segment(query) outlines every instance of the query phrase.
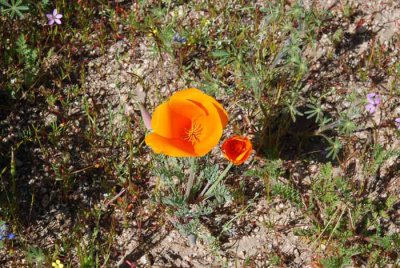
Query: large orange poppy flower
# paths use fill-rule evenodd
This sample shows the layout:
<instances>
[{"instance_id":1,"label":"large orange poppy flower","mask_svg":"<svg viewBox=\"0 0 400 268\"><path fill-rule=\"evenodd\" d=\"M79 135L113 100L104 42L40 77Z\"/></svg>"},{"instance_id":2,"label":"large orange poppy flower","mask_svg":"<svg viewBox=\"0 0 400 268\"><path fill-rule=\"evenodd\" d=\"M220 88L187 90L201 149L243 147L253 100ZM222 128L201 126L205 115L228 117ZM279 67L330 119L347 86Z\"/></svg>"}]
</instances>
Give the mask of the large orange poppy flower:
<instances>
[{"instance_id":1,"label":"large orange poppy flower","mask_svg":"<svg viewBox=\"0 0 400 268\"><path fill-rule=\"evenodd\" d=\"M222 151L224 155L225 159L226 158L235 165L239 165L243 163L247 160L250 155L252 151L252 144L248 138L236 135L234 135L225 141L222 146Z\"/></svg>"},{"instance_id":2,"label":"large orange poppy flower","mask_svg":"<svg viewBox=\"0 0 400 268\"><path fill-rule=\"evenodd\" d=\"M163 103L156 108L152 117L151 124L153 132L145 137L146 144L152 148L154 152L176 157L193 157L202 156L208 153L211 149L217 145L222 135L222 132L228 121L228 116L222 105L213 98L194 88L191 88L174 93L169 100Z\"/></svg>"}]
</instances>

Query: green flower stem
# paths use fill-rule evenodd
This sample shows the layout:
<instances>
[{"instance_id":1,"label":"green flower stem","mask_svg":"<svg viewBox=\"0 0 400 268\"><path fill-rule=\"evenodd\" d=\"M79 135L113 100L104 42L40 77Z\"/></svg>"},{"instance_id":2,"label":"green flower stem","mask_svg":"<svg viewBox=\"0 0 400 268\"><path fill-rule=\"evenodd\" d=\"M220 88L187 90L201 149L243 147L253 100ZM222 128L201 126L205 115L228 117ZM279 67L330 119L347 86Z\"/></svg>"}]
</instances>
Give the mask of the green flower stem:
<instances>
[{"instance_id":1,"label":"green flower stem","mask_svg":"<svg viewBox=\"0 0 400 268\"><path fill-rule=\"evenodd\" d=\"M196 167L196 161L194 157L193 157L191 158L190 159L190 173L189 180L186 187L185 196L185 200L187 201L190 195L192 187L193 187L195 177Z\"/></svg>"},{"instance_id":2,"label":"green flower stem","mask_svg":"<svg viewBox=\"0 0 400 268\"><path fill-rule=\"evenodd\" d=\"M215 188L221 181L223 179L224 179L228 172L231 168L233 165L233 163L230 163L220 175L217 179L205 193L204 196L207 196L211 194ZM201 195L202 195L204 191L207 188L205 188L202 193Z\"/></svg>"},{"instance_id":3,"label":"green flower stem","mask_svg":"<svg viewBox=\"0 0 400 268\"><path fill-rule=\"evenodd\" d=\"M314 134L316 135L320 135L322 132L326 132L325 131L336 127L340 124L340 120L338 120L336 121L331 123L323 126L316 130Z\"/></svg>"}]
</instances>

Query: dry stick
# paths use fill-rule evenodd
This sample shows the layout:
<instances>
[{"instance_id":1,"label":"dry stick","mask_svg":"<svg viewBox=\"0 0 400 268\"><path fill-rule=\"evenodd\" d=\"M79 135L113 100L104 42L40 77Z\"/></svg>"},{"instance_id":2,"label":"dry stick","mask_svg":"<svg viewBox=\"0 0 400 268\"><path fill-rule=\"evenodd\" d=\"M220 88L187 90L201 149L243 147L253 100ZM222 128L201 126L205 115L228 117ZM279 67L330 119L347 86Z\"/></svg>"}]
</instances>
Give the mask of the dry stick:
<instances>
[{"instance_id":1,"label":"dry stick","mask_svg":"<svg viewBox=\"0 0 400 268\"><path fill-rule=\"evenodd\" d=\"M340 209L339 207L334 213L328 222L325 227L317 238L312 244L314 245L321 237L328 227L333 219L335 218L337 213Z\"/></svg>"},{"instance_id":2,"label":"dry stick","mask_svg":"<svg viewBox=\"0 0 400 268\"><path fill-rule=\"evenodd\" d=\"M115 196L109 201L105 204L105 207L107 207L112 203L123 194L126 192L126 188L125 188L122 190Z\"/></svg>"},{"instance_id":3,"label":"dry stick","mask_svg":"<svg viewBox=\"0 0 400 268\"><path fill-rule=\"evenodd\" d=\"M327 10L331 10L332 9L337 5L339 1L337 0L335 1L331 4L331 5L327 7Z\"/></svg>"},{"instance_id":4,"label":"dry stick","mask_svg":"<svg viewBox=\"0 0 400 268\"><path fill-rule=\"evenodd\" d=\"M342 209L342 211L341 215L340 215L338 220L331 233L326 244L326 249L327 247L328 246L333 235L333 234L339 225L342 217L346 211L346 209Z\"/></svg>"},{"instance_id":5,"label":"dry stick","mask_svg":"<svg viewBox=\"0 0 400 268\"><path fill-rule=\"evenodd\" d=\"M347 208L349 215L351 226L353 230L354 228L354 224L351 214L350 208Z\"/></svg>"},{"instance_id":6,"label":"dry stick","mask_svg":"<svg viewBox=\"0 0 400 268\"><path fill-rule=\"evenodd\" d=\"M77 170L76 170L70 173L72 174L76 174L87 170L93 168L97 166L95 165L90 165L90 166Z\"/></svg>"}]
</instances>

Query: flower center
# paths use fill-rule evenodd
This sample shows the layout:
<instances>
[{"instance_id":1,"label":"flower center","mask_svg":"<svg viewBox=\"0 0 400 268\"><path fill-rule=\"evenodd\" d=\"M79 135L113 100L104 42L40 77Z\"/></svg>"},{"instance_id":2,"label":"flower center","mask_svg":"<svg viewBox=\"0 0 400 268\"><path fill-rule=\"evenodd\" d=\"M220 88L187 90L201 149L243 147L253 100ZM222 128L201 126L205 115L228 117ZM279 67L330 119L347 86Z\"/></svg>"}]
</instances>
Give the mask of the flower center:
<instances>
[{"instance_id":1,"label":"flower center","mask_svg":"<svg viewBox=\"0 0 400 268\"><path fill-rule=\"evenodd\" d=\"M231 144L231 150L237 154L238 154L242 153L245 149L245 145L241 142L235 141L235 142Z\"/></svg>"},{"instance_id":2,"label":"flower center","mask_svg":"<svg viewBox=\"0 0 400 268\"><path fill-rule=\"evenodd\" d=\"M199 124L194 121L192 121L191 127L186 129L184 129L184 134L183 138L184 140L192 143L192 145L193 145L199 142L203 129L203 127Z\"/></svg>"}]
</instances>

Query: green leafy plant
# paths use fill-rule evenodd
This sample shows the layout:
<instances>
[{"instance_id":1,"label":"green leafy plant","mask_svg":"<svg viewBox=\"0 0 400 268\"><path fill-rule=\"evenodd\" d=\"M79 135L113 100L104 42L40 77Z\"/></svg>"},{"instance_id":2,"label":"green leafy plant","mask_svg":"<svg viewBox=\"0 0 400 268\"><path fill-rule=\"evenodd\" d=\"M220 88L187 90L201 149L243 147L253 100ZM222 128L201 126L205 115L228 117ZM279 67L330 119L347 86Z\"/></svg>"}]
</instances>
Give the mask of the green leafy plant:
<instances>
[{"instance_id":1,"label":"green leafy plant","mask_svg":"<svg viewBox=\"0 0 400 268\"><path fill-rule=\"evenodd\" d=\"M341 148L342 148L342 145L339 139L338 138L334 138L336 139L332 141L332 139L328 139L329 145L329 146L327 149L327 153L326 157L328 158L335 159L337 158Z\"/></svg>"},{"instance_id":2,"label":"green leafy plant","mask_svg":"<svg viewBox=\"0 0 400 268\"><path fill-rule=\"evenodd\" d=\"M16 43L17 47L16 50L18 54L20 62L23 63L24 69L24 83L29 86L33 83L35 78L39 71L38 52L38 50L34 48L29 47L27 43L26 42L25 37L22 33L18 38Z\"/></svg>"},{"instance_id":3,"label":"green leafy plant","mask_svg":"<svg viewBox=\"0 0 400 268\"><path fill-rule=\"evenodd\" d=\"M315 117L315 121L316 123L320 123L322 120L324 116L324 115L321 103L318 101L314 101L314 103L305 105L311 110L306 111L305 114L307 115L307 119L309 119L313 117Z\"/></svg>"},{"instance_id":4,"label":"green leafy plant","mask_svg":"<svg viewBox=\"0 0 400 268\"><path fill-rule=\"evenodd\" d=\"M183 189L186 184L185 168L189 163L189 159L182 159L170 158L159 156L153 171L156 176L160 178L154 201L161 203L167 206L169 212L175 218L172 222L181 233L183 235L188 236L192 234L198 236L201 229L200 218L210 215L216 208L224 204L232 199L231 195L227 188L218 181L221 176L217 166L208 166L204 164L199 165L199 161L195 161L191 166L191 173L194 170L201 170L196 175L196 181L191 190L192 202L187 202L186 197L186 193ZM192 162L194 159L190 159Z\"/></svg>"},{"instance_id":5,"label":"green leafy plant","mask_svg":"<svg viewBox=\"0 0 400 268\"><path fill-rule=\"evenodd\" d=\"M8 14L11 18L15 18L17 14L20 19L24 18L23 13L29 10L29 6L25 5L22 1L23 0L11 0L11 2L9 2L5 0L0 0L0 4L4 7L0 7L1 9L1 13L4 14Z\"/></svg>"},{"instance_id":6,"label":"green leafy plant","mask_svg":"<svg viewBox=\"0 0 400 268\"><path fill-rule=\"evenodd\" d=\"M46 257L42 249L33 247L29 247L27 254L27 259L28 263L35 265L35 267L44 267L44 264L46 260Z\"/></svg>"}]
</instances>

